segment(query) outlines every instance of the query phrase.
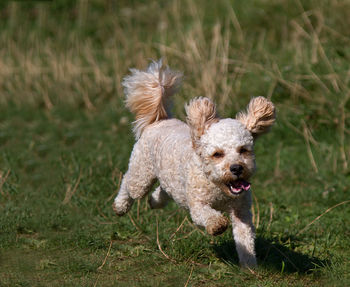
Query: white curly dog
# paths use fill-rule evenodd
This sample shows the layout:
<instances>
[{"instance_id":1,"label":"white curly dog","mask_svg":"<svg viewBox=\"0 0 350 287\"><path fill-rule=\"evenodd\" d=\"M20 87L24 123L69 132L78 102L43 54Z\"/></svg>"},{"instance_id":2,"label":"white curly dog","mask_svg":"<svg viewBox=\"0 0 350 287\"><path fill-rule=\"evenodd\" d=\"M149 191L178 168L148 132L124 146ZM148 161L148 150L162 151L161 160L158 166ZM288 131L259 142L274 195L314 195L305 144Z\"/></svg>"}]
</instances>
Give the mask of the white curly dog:
<instances>
[{"instance_id":1,"label":"white curly dog","mask_svg":"<svg viewBox=\"0 0 350 287\"><path fill-rule=\"evenodd\" d=\"M264 97L252 98L245 112L240 112L235 119L221 119L217 116L215 104L208 98L202 97L193 99L186 107L187 124L179 120L169 118L168 105L169 99L178 89L181 83L182 74L171 70L159 61L151 63L146 71L131 69L131 75L124 78L123 84L126 96L126 106L137 116L133 126L136 140L130 159L128 170L123 178L119 192L113 204L113 208L117 215L123 215L129 211L135 199L142 198L149 192L157 179L160 185L152 194L149 201L152 208L160 208L165 206L170 197L181 206L189 210L192 219L195 224L205 228L210 235L218 235L224 232L230 221L222 213L228 213L233 225L233 234L241 266L246 267L256 267L255 247L254 249L255 231L252 221L250 184L248 181L256 167L253 149L255 138L268 131L275 121L275 109L273 104Z\"/></svg>"}]
</instances>

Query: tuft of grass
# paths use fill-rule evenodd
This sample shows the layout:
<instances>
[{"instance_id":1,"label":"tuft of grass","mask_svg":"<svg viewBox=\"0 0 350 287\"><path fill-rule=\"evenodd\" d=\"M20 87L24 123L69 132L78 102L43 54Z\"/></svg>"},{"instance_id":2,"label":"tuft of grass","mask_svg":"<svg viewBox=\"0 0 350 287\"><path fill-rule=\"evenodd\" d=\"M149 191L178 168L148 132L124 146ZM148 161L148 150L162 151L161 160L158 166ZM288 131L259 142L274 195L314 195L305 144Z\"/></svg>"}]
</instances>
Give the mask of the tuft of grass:
<instances>
[{"instance_id":1,"label":"tuft of grass","mask_svg":"<svg viewBox=\"0 0 350 287\"><path fill-rule=\"evenodd\" d=\"M262 1L201 1L197 0L151 1L66 0L62 1L6 1L0 3L0 186L0 286L302 286L345 286L350 284L349 198L350 174L349 169L350 143L349 34L349 1L296 1L284 0ZM223 236L212 238L193 225L187 212L172 203L163 210L150 210L146 199L138 201L127 216L115 218L111 208L112 201L118 190L134 141L129 127L133 116L124 108L121 81L131 67L145 68L149 60L161 58L173 68L184 71L185 79L182 91L176 96L174 108L176 117L184 119L183 105L188 99L198 96L209 96L217 102L219 114L223 117L232 117L247 104L251 96L265 95L276 104L278 120L271 133L260 139L256 146L258 171L253 180L254 202L253 211L257 234L256 244L259 267L253 272L240 269L230 229Z\"/></svg>"}]
</instances>

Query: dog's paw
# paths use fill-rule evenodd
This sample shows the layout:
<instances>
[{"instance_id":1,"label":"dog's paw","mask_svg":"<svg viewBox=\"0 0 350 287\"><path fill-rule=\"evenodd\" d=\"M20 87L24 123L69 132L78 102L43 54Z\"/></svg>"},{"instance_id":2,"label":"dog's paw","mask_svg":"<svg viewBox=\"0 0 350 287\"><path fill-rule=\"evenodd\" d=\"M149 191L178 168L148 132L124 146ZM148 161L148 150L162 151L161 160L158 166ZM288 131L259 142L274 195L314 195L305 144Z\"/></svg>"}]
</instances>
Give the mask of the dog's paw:
<instances>
[{"instance_id":1,"label":"dog's paw","mask_svg":"<svg viewBox=\"0 0 350 287\"><path fill-rule=\"evenodd\" d=\"M128 212L131 206L130 207L126 206L117 206L115 202L112 205L113 211L114 211L116 215L121 216L122 216Z\"/></svg>"},{"instance_id":2,"label":"dog's paw","mask_svg":"<svg viewBox=\"0 0 350 287\"><path fill-rule=\"evenodd\" d=\"M215 236L222 234L227 228L229 223L229 221L226 217L222 216L220 217L212 217L208 219L207 223L206 230L208 233L209 234Z\"/></svg>"},{"instance_id":3,"label":"dog's paw","mask_svg":"<svg viewBox=\"0 0 350 287\"><path fill-rule=\"evenodd\" d=\"M256 256L251 254L246 256L240 260L240 264L241 268L252 269L256 268L257 266Z\"/></svg>"},{"instance_id":4,"label":"dog's paw","mask_svg":"<svg viewBox=\"0 0 350 287\"><path fill-rule=\"evenodd\" d=\"M112 204L113 211L114 211L116 215L121 216L125 214L126 213L122 212L117 208L115 203Z\"/></svg>"},{"instance_id":5,"label":"dog's paw","mask_svg":"<svg viewBox=\"0 0 350 287\"><path fill-rule=\"evenodd\" d=\"M127 213L131 208L133 204L134 200L134 199L130 197L127 193L119 192L118 196L115 199L112 205L112 207L117 216L121 216Z\"/></svg>"}]
</instances>

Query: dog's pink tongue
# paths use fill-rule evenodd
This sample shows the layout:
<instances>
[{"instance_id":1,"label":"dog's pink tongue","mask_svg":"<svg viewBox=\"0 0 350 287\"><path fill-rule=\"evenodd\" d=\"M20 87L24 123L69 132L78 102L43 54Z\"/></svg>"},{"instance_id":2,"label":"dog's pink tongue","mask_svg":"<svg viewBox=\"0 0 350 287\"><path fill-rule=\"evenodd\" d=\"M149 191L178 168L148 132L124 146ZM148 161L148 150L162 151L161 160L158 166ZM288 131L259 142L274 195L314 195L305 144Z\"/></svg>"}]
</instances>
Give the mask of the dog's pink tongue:
<instances>
[{"instance_id":1,"label":"dog's pink tongue","mask_svg":"<svg viewBox=\"0 0 350 287\"><path fill-rule=\"evenodd\" d=\"M249 190L251 185L250 184L250 183L244 180L238 180L234 182L231 186L231 190L234 192L239 192L244 190L245 191Z\"/></svg>"}]
</instances>

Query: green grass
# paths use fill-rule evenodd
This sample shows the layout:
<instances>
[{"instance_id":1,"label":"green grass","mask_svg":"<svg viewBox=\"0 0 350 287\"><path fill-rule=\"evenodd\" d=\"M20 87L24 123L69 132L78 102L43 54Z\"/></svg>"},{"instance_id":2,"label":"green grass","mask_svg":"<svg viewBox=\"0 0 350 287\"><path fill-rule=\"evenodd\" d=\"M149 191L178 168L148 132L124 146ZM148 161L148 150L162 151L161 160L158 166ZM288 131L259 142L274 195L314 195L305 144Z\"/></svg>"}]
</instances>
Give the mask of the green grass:
<instances>
[{"instance_id":1,"label":"green grass","mask_svg":"<svg viewBox=\"0 0 350 287\"><path fill-rule=\"evenodd\" d=\"M145 1L10 1L0 3L0 175L0 286L316 286L350 286L350 212L349 205L350 111L349 62L350 58L349 5L348 1L257 1ZM256 147L258 171L253 179L254 203L253 209L257 235L256 245L259 267L254 273L240 269L230 229L220 237L210 237L192 224L188 213L172 203L163 210L149 210L146 198L136 203L129 215L119 218L114 215L111 206L127 164L134 141L131 129L132 115L124 108L121 81L131 67L144 68L150 58L156 59L161 57L174 68L184 71L185 79L182 91L176 96L174 109L177 117L184 119L183 105L189 98L206 95L214 99L222 116L233 116L248 103L251 96L268 96L277 106L278 120L271 133L258 140Z\"/></svg>"}]
</instances>

